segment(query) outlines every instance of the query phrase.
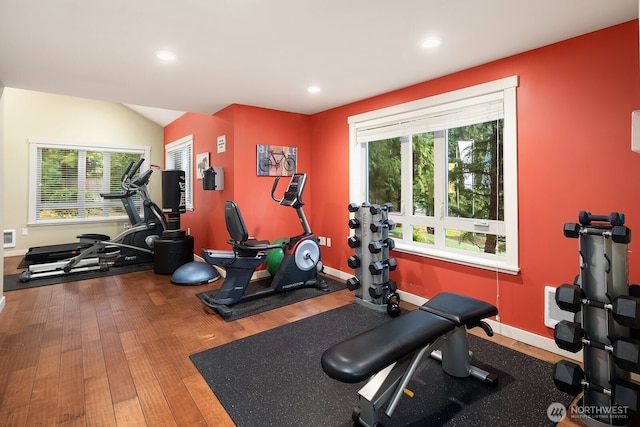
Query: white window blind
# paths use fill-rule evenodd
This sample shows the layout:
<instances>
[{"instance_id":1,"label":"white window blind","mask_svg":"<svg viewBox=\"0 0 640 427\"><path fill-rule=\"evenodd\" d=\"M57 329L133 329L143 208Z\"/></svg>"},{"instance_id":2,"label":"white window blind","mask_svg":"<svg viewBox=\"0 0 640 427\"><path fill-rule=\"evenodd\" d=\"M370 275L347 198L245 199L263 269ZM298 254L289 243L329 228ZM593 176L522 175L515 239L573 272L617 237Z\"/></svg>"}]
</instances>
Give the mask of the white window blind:
<instances>
[{"instance_id":1,"label":"white window blind","mask_svg":"<svg viewBox=\"0 0 640 427\"><path fill-rule=\"evenodd\" d=\"M385 118L386 122L379 123L365 124L356 127L356 138L359 143L403 136L452 128L486 122L503 118L504 112L502 94L491 94L477 99L460 102L443 106L439 106L423 110L418 114L402 114Z\"/></svg>"},{"instance_id":2,"label":"white window blind","mask_svg":"<svg viewBox=\"0 0 640 427\"><path fill-rule=\"evenodd\" d=\"M181 170L185 172L185 193L186 209L193 209L193 200L192 196L193 192L193 135L189 135L166 145L165 150L165 157L166 169Z\"/></svg>"}]
</instances>

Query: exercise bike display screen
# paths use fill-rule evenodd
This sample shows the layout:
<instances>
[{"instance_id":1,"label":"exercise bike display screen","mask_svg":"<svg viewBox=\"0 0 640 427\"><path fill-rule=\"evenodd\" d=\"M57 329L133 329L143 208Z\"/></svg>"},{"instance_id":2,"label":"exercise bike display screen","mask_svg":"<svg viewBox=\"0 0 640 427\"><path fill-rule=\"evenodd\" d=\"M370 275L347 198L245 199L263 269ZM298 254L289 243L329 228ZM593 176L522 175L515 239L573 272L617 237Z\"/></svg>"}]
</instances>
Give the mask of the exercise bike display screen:
<instances>
[{"instance_id":1,"label":"exercise bike display screen","mask_svg":"<svg viewBox=\"0 0 640 427\"><path fill-rule=\"evenodd\" d=\"M296 203L299 199L302 192L304 188L306 175L302 174L294 174L289 182L288 187L280 204L286 206L291 206Z\"/></svg>"}]
</instances>

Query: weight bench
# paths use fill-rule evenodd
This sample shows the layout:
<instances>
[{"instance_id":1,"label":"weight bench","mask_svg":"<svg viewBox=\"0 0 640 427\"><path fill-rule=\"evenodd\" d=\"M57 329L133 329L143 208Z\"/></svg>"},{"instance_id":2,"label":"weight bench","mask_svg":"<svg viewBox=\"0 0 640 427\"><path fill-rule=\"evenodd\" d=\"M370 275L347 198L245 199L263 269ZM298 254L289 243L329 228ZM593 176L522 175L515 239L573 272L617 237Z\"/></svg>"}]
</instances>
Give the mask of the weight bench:
<instances>
[{"instance_id":1,"label":"weight bench","mask_svg":"<svg viewBox=\"0 0 640 427\"><path fill-rule=\"evenodd\" d=\"M422 358L426 355L442 362L443 370L451 376L462 378L472 376L490 385L497 385L497 376L472 365L467 338L467 330L474 327L481 327L489 337L493 335L492 329L483 319L497 315L499 310L493 305L467 296L445 292L437 295L419 308L370 330L354 336L331 347L322 354L321 362L324 372L332 378L345 383L355 383L370 379L358 392L358 403L352 414L353 421L367 427L378 426L378 410L389 400L385 413L391 417L399 401Z\"/></svg>"}]
</instances>

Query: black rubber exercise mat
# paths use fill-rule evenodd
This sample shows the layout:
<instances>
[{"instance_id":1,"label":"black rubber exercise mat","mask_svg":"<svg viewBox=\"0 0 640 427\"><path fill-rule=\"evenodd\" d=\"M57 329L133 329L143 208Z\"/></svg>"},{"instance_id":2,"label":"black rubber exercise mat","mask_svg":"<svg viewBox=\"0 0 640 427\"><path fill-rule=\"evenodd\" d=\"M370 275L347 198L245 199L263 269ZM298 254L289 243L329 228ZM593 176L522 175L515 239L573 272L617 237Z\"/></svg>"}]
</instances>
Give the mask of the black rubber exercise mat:
<instances>
[{"instance_id":1,"label":"black rubber exercise mat","mask_svg":"<svg viewBox=\"0 0 640 427\"><path fill-rule=\"evenodd\" d=\"M19 274L5 275L3 277L4 292L35 287L50 285L96 278L124 274L139 271L149 270L154 268L153 263L142 263L118 267L112 267L107 271L102 272L98 271L80 272L78 273L33 279L25 283L19 282Z\"/></svg>"},{"instance_id":2,"label":"black rubber exercise mat","mask_svg":"<svg viewBox=\"0 0 640 427\"><path fill-rule=\"evenodd\" d=\"M354 303L190 356L193 362L230 415L238 426L352 426L351 415L357 399L357 390L364 384L345 384L331 379L321 370L320 359L323 351L335 343L389 320L389 316L355 304ZM477 337L469 336L475 364L499 375L499 386L491 387L471 378L455 379L442 372L440 363L432 359L424 360L409 385L414 397L403 396L391 420L382 414L380 420L386 427L401 426L548 426L553 424L546 415L550 403L559 402L567 406L573 398L556 390L552 380L552 365Z\"/></svg>"},{"instance_id":3,"label":"black rubber exercise mat","mask_svg":"<svg viewBox=\"0 0 640 427\"><path fill-rule=\"evenodd\" d=\"M314 287L308 287L277 293L264 297L253 300L243 301L232 306L232 315L223 319L229 322L291 304L346 288L345 282L335 280L323 275L319 275L319 279L324 280L330 289L326 292ZM246 294L249 294L269 287L270 278L249 283ZM208 295L214 297L219 290L214 290L195 294L201 300Z\"/></svg>"}]
</instances>

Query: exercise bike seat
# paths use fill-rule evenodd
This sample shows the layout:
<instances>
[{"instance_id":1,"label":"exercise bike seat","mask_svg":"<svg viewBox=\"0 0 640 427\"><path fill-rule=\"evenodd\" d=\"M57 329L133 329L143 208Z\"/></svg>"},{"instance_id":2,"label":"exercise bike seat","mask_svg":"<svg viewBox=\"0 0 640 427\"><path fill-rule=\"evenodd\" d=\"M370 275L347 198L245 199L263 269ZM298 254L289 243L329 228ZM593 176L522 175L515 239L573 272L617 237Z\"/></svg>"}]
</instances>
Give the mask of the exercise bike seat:
<instances>
[{"instance_id":1,"label":"exercise bike seat","mask_svg":"<svg viewBox=\"0 0 640 427\"><path fill-rule=\"evenodd\" d=\"M283 247L282 243L274 245L266 240L260 240L249 236L248 231L238 206L234 201L227 201L225 204L225 221L226 227L231 238L228 242L240 256L255 256L256 252L269 250Z\"/></svg>"}]
</instances>

